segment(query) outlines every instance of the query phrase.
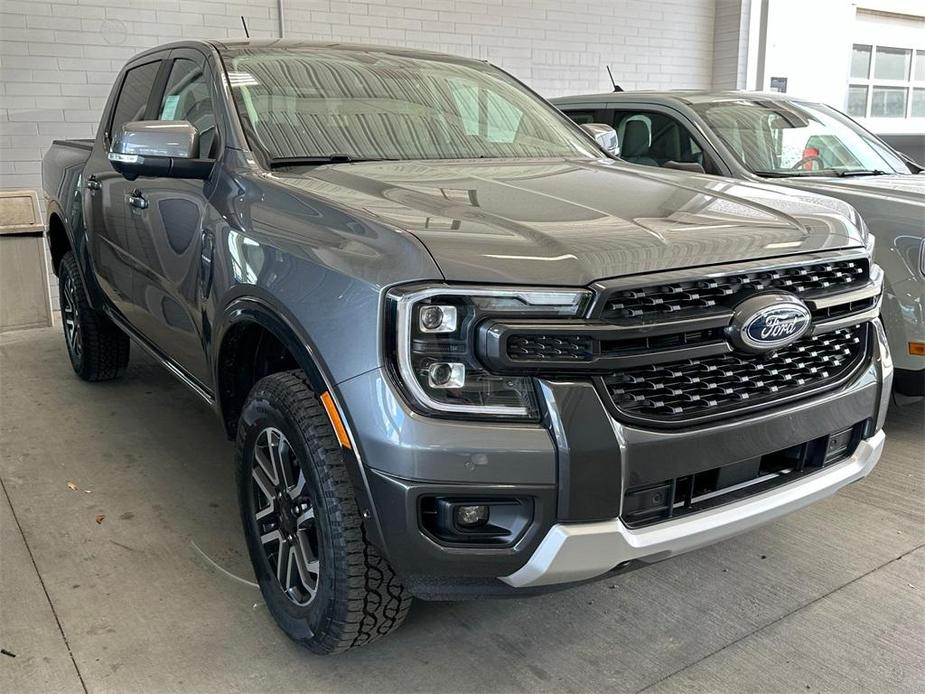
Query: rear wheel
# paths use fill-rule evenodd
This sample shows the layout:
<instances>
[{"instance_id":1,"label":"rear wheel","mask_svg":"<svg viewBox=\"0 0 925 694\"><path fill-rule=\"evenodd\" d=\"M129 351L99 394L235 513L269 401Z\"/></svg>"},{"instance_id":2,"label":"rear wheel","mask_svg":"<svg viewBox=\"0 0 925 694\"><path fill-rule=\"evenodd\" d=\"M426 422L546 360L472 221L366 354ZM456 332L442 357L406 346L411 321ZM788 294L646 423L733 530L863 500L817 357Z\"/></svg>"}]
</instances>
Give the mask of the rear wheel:
<instances>
[{"instance_id":1,"label":"rear wheel","mask_svg":"<svg viewBox=\"0 0 925 694\"><path fill-rule=\"evenodd\" d=\"M62 259L59 268L59 293L62 321L68 354L74 371L83 379L89 381L102 381L114 379L122 375L128 363L130 351L129 338L104 315L92 309L87 300L84 285L78 269L77 260L72 252L67 252Z\"/></svg>"},{"instance_id":2,"label":"rear wheel","mask_svg":"<svg viewBox=\"0 0 925 694\"><path fill-rule=\"evenodd\" d=\"M398 627L406 616L412 600L387 562L367 540L341 449L325 412L302 372L294 371L270 375L254 385L240 417L236 448L238 490L246 541L260 588L271 615L291 638L316 653L334 653L371 642Z\"/></svg>"}]
</instances>

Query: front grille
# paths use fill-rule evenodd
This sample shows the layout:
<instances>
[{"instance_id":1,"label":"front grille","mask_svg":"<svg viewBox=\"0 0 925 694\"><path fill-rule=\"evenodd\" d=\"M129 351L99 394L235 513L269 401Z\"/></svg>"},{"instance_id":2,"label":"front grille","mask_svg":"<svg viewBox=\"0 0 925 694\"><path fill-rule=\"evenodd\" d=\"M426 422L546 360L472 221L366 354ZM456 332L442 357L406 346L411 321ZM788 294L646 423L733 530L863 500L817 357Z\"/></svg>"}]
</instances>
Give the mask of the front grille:
<instances>
[{"instance_id":1,"label":"front grille","mask_svg":"<svg viewBox=\"0 0 925 694\"><path fill-rule=\"evenodd\" d=\"M846 291L867 281L869 274L869 264L865 258L839 261L815 263L809 265L730 274L719 277L675 282L618 290L611 295L605 303L601 319L619 324L644 322L650 320L680 317L688 313L702 313L738 303L745 295L768 290L782 290L804 297L815 294Z\"/></svg>"},{"instance_id":2,"label":"front grille","mask_svg":"<svg viewBox=\"0 0 925 694\"><path fill-rule=\"evenodd\" d=\"M818 389L839 380L849 374L862 360L866 351L866 324L802 339L776 352L752 355L731 353L703 358L656 364L625 370L603 378L604 385L616 409L624 415L652 420L674 421L695 419L706 414L713 416L734 409L757 405Z\"/></svg>"},{"instance_id":3,"label":"front grille","mask_svg":"<svg viewBox=\"0 0 925 694\"><path fill-rule=\"evenodd\" d=\"M557 378L592 378L614 418L655 426L687 426L773 406L839 386L868 358L868 323L878 315L883 273L857 251L833 252L831 259L820 255L784 258L761 265L750 263L687 269L600 281L593 286L598 295L585 317L562 319L520 319L494 318L479 325L479 358L495 373ZM752 354L739 345L744 317L736 315L739 306L748 299L763 292L800 297L813 317L807 335L777 351Z\"/></svg>"}]
</instances>

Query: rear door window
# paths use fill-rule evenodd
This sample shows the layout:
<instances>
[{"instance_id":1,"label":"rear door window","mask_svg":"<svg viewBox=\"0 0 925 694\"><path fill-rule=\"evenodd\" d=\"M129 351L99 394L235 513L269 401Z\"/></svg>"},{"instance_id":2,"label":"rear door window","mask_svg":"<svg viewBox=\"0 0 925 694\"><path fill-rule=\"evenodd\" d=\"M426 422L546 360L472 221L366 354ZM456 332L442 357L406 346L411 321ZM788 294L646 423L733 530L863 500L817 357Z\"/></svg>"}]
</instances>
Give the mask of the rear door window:
<instances>
[{"instance_id":1,"label":"rear door window","mask_svg":"<svg viewBox=\"0 0 925 694\"><path fill-rule=\"evenodd\" d=\"M162 62L158 60L131 69L126 72L114 109L109 131L110 138L127 122L144 119L146 112L149 98Z\"/></svg>"}]
</instances>

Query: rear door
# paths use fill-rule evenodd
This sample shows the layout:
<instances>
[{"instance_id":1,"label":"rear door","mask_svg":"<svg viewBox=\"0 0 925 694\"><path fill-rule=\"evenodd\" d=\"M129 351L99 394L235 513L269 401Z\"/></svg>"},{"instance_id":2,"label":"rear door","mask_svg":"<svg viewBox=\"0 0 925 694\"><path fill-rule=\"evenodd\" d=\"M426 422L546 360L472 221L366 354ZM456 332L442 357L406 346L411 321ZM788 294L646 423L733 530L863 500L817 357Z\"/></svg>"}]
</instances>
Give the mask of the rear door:
<instances>
[{"instance_id":1,"label":"rear door","mask_svg":"<svg viewBox=\"0 0 925 694\"><path fill-rule=\"evenodd\" d=\"M102 132L84 169L84 210L88 236L89 253L102 290L118 312L131 324L132 318L134 219L132 215L131 199L135 186L112 168L107 156L114 133L127 121L144 119L151 110L151 98L163 66L163 54L141 58L124 72L106 122L102 126Z\"/></svg>"},{"instance_id":2,"label":"rear door","mask_svg":"<svg viewBox=\"0 0 925 694\"><path fill-rule=\"evenodd\" d=\"M212 188L209 181L171 178L140 178L134 183L143 206L130 210L135 222L133 309L134 322L139 331L161 351L204 387L211 382L203 336L203 306L208 291L213 229L220 217L208 200ZM199 158L215 158L220 144L216 124L216 96L213 92L213 77L205 55L195 49L174 49L166 62L164 85L155 96L156 107L151 119L190 121L199 131Z\"/></svg>"}]
</instances>

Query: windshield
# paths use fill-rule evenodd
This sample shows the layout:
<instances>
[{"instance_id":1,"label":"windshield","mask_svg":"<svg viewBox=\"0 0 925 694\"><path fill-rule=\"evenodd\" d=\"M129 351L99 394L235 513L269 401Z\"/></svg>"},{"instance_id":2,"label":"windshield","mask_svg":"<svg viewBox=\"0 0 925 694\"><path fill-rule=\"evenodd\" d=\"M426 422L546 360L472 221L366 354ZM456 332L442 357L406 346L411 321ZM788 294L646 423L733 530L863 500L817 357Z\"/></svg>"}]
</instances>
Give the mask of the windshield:
<instances>
[{"instance_id":1,"label":"windshield","mask_svg":"<svg viewBox=\"0 0 925 694\"><path fill-rule=\"evenodd\" d=\"M703 102L692 106L747 169L759 175L835 175L849 173L911 173L903 161L881 143L835 110L826 106L766 98L762 99L744 99L715 103Z\"/></svg>"},{"instance_id":2,"label":"windshield","mask_svg":"<svg viewBox=\"0 0 925 694\"><path fill-rule=\"evenodd\" d=\"M500 70L485 64L439 56L418 56L370 50L252 48L227 51L225 59L230 85L251 145L259 147L271 160L337 157L343 160L599 157L603 154L571 127L563 117Z\"/></svg>"}]
</instances>

